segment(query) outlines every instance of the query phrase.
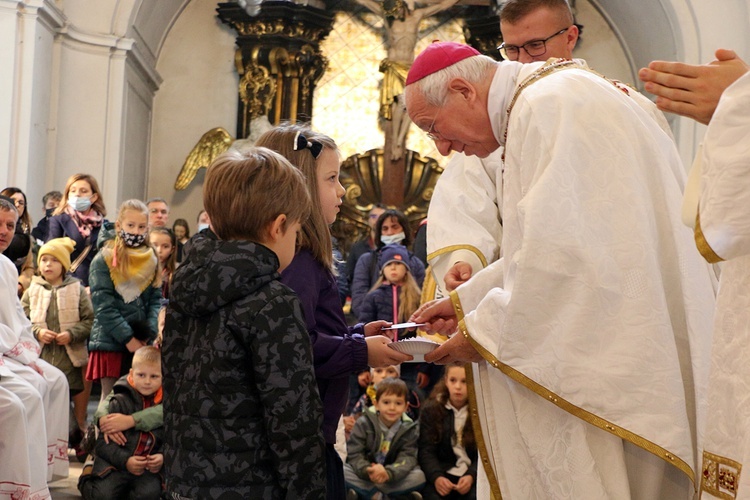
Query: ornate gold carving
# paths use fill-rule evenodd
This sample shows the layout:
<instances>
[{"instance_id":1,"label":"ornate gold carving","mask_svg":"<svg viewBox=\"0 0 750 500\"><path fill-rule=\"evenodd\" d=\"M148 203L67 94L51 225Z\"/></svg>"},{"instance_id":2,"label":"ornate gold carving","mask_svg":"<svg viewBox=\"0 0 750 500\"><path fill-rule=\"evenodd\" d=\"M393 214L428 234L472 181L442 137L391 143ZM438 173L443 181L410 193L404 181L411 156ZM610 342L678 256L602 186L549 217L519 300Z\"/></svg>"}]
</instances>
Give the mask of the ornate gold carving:
<instances>
[{"instance_id":1,"label":"ornate gold carving","mask_svg":"<svg viewBox=\"0 0 750 500\"><path fill-rule=\"evenodd\" d=\"M738 489L742 464L730 459L704 451L703 456L701 490L721 499L731 500L736 498Z\"/></svg>"},{"instance_id":2,"label":"ornate gold carving","mask_svg":"<svg viewBox=\"0 0 750 500\"><path fill-rule=\"evenodd\" d=\"M367 223L367 214L374 204L382 201L381 182L384 170L384 162L383 149L374 149L363 153L352 155L343 162L341 168L341 181L346 191L339 216L331 229L341 244L355 241L360 237L365 236L369 230ZM404 212L415 229L419 221L425 218L435 184L443 170L433 158L423 158L416 152L407 149L405 158L404 203L398 209Z\"/></svg>"},{"instance_id":3,"label":"ornate gold carving","mask_svg":"<svg viewBox=\"0 0 750 500\"><path fill-rule=\"evenodd\" d=\"M245 66L244 71L239 83L239 92L240 98L245 106L246 118L252 119L261 116L267 115L270 106L276 93L277 86L268 69L262 66L254 64L249 64Z\"/></svg>"},{"instance_id":4,"label":"ornate gold carving","mask_svg":"<svg viewBox=\"0 0 750 500\"><path fill-rule=\"evenodd\" d=\"M326 37L329 31L318 27L307 26L300 22L294 23L290 23L284 19L274 19L271 20L235 21L231 24L241 36L254 36L281 35L293 38L314 41L319 41Z\"/></svg>"}]
</instances>

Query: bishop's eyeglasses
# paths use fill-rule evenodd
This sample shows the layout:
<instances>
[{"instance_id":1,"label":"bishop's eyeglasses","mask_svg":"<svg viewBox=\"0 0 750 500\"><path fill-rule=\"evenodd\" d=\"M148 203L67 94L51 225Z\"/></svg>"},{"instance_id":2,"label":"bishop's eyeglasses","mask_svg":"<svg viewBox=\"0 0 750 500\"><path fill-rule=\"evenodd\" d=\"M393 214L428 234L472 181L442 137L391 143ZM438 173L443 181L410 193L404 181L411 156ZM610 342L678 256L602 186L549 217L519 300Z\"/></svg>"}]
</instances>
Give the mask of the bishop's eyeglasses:
<instances>
[{"instance_id":1,"label":"bishop's eyeglasses","mask_svg":"<svg viewBox=\"0 0 750 500\"><path fill-rule=\"evenodd\" d=\"M546 51L546 42L555 37L567 31L570 27L567 27L544 39L538 40L532 40L520 46L510 45L503 43L497 47L504 59L513 61L517 61L520 54L520 49L524 49L530 57L535 57L543 55Z\"/></svg>"}]
</instances>

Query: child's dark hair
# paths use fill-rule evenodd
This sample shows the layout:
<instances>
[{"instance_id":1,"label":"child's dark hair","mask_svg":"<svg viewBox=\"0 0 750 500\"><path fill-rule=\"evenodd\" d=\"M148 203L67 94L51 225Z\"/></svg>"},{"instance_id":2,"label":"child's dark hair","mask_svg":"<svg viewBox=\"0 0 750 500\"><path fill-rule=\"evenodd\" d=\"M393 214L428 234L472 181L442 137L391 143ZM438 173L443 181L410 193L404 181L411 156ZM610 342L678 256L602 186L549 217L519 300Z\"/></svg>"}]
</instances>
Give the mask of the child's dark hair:
<instances>
[{"instance_id":1,"label":"child's dark hair","mask_svg":"<svg viewBox=\"0 0 750 500\"><path fill-rule=\"evenodd\" d=\"M376 402L383 394L391 394L397 397L403 397L406 401L408 393L408 389L406 383L400 379L388 377L378 383L376 395Z\"/></svg>"},{"instance_id":2,"label":"child's dark hair","mask_svg":"<svg viewBox=\"0 0 750 500\"><path fill-rule=\"evenodd\" d=\"M172 252L166 261L163 268L168 270L168 279L171 283L172 276L177 266L177 240L174 232L170 228L156 226L151 228L150 229L149 239L151 234L162 234L167 235L170 239L172 247Z\"/></svg>"},{"instance_id":3,"label":"child's dark hair","mask_svg":"<svg viewBox=\"0 0 750 500\"><path fill-rule=\"evenodd\" d=\"M427 401L424 405L420 413L420 420L436 422L442 422L447 412L452 411L444 407L449 400L449 392L445 380L451 368L456 367L464 368L465 364L458 362L454 362L445 366L445 374L436 384ZM473 430L472 419L468 417L464 426L460 441L466 449L474 449L476 446ZM420 427L420 432L432 443L440 443L442 439L442 425L434 425Z\"/></svg>"}]
</instances>

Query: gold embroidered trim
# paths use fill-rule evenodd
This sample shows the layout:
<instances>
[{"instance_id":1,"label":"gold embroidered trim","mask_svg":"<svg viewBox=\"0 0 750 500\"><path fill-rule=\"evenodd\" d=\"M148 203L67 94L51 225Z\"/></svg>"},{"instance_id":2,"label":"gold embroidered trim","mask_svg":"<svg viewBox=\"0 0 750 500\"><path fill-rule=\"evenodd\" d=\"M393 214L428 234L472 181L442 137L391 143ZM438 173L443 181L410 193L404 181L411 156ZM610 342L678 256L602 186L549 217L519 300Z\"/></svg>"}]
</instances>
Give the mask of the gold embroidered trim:
<instances>
[{"instance_id":1,"label":"gold embroidered trim","mask_svg":"<svg viewBox=\"0 0 750 500\"><path fill-rule=\"evenodd\" d=\"M708 263L717 263L724 260L717 254L713 250L708 243L702 231L700 223L700 214L699 211L696 215L696 220L695 224L694 237L698 251Z\"/></svg>"},{"instance_id":2,"label":"gold embroidered trim","mask_svg":"<svg viewBox=\"0 0 750 500\"><path fill-rule=\"evenodd\" d=\"M738 489L742 464L730 459L704 451L703 456L701 490L722 499L731 500L736 498Z\"/></svg>"},{"instance_id":3,"label":"gold embroidered trim","mask_svg":"<svg viewBox=\"0 0 750 500\"><path fill-rule=\"evenodd\" d=\"M425 272L425 277L423 283L420 299L420 304L425 304L425 303L435 299L435 293L437 289L437 283L433 275L431 266L428 266ZM430 334L421 329L417 329L417 336L424 337L439 343L443 343L449 340L447 336L437 333Z\"/></svg>"},{"instance_id":4,"label":"gold embroidered trim","mask_svg":"<svg viewBox=\"0 0 750 500\"><path fill-rule=\"evenodd\" d=\"M619 437L655 455L686 474L697 490L695 473L687 463L679 457L658 445L632 432L627 430L571 403L515 369L501 362L474 339L470 335L464 323L460 320L459 325L460 331L489 364L504 374L555 405L574 416L584 421Z\"/></svg>"},{"instance_id":5,"label":"gold embroidered trim","mask_svg":"<svg viewBox=\"0 0 750 500\"><path fill-rule=\"evenodd\" d=\"M492 464L489 459L489 455L487 449L487 444L484 437L478 412L477 397L472 364L468 363L465 367L469 401L471 412L470 412L475 440L478 448L480 458L489 482L492 500L502 500L501 492L499 487L499 483Z\"/></svg>"},{"instance_id":6,"label":"gold embroidered trim","mask_svg":"<svg viewBox=\"0 0 750 500\"><path fill-rule=\"evenodd\" d=\"M460 244L458 245L451 245L440 249L432 253L427 256L427 260L430 261L437 257L441 256L441 255L459 250L466 250L470 251L476 255L482 263L483 267L487 267L487 261L485 257L481 251L477 248L471 245L465 244Z\"/></svg>"}]
</instances>

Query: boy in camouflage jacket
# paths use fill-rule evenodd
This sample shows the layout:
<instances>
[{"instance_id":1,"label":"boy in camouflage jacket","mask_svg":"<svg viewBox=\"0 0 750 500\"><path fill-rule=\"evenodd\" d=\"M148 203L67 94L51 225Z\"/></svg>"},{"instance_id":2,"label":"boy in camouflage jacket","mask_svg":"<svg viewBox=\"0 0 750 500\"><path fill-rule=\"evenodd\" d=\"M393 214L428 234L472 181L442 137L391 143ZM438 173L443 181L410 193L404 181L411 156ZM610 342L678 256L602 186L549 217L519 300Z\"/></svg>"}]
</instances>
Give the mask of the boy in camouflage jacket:
<instances>
[{"instance_id":1,"label":"boy in camouflage jacket","mask_svg":"<svg viewBox=\"0 0 750 500\"><path fill-rule=\"evenodd\" d=\"M204 205L211 219L211 228L195 235L187 245L183 262L174 274L163 338L166 489L169 498L239 498L288 499L323 498L325 494L324 444L321 431L322 407L313 371L311 345L298 300L292 291L279 281L279 273L293 258L297 231L310 209L310 199L301 174L281 156L261 147L240 152L230 152L216 159L209 168L204 181Z\"/></svg>"}]
</instances>

